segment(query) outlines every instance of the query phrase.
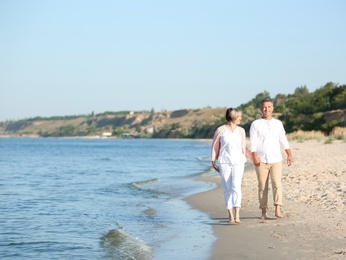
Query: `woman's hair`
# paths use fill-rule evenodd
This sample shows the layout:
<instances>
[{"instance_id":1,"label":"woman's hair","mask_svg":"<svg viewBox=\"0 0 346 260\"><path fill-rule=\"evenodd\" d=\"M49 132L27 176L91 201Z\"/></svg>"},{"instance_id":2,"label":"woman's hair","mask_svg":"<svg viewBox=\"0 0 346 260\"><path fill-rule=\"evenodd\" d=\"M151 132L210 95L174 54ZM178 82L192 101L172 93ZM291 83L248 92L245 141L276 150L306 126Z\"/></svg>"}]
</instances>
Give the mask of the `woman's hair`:
<instances>
[{"instance_id":1,"label":"woman's hair","mask_svg":"<svg viewBox=\"0 0 346 260\"><path fill-rule=\"evenodd\" d=\"M239 109L233 108L229 108L226 110L226 114L225 116L227 121L229 122L234 120L241 115L241 111L237 110Z\"/></svg>"}]
</instances>

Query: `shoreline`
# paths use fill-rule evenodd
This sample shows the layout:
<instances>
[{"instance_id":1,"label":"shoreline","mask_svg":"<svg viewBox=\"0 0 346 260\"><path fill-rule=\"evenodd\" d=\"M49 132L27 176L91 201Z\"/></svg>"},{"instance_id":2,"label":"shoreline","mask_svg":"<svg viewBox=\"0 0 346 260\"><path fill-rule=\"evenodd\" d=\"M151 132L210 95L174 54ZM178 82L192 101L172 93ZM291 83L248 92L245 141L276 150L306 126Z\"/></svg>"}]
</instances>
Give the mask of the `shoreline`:
<instances>
[{"instance_id":1,"label":"shoreline","mask_svg":"<svg viewBox=\"0 0 346 260\"><path fill-rule=\"evenodd\" d=\"M272 232L266 224L266 222L277 226L281 220L276 220L273 213L269 211L269 219L265 221L259 220L260 212L257 204L253 205L252 201L244 202L244 195L240 214L241 224L228 224L228 214L224 202L223 193L219 176L214 176L200 177L196 180L216 183L217 187L214 189L190 196L185 199L191 206L208 214L211 219L208 224L212 226L216 240L213 244L210 259L258 259L259 256L264 259L273 259L279 257L286 259L299 259L297 245L291 242L283 244L277 242L275 237L271 236ZM254 171L250 170L244 172L244 176L243 180L249 178L256 178ZM244 193L244 183L243 185L243 195Z\"/></svg>"},{"instance_id":2,"label":"shoreline","mask_svg":"<svg viewBox=\"0 0 346 260\"><path fill-rule=\"evenodd\" d=\"M274 216L274 206L269 204L269 220L259 220L260 212L257 199L257 178L253 168L245 169L242 185L242 191L243 195L242 206L240 214L241 224L235 225L228 224L228 214L225 207L219 175L197 177L198 181L214 182L218 186L214 189L190 196L185 199L191 206L208 214L211 219L208 224L212 226L216 240L213 244L210 259L255 259L259 257L263 258L304 259L346 259L346 224L345 220L346 210L346 155L346 143L337 139L329 144L316 140L308 140L303 142L295 141L290 141L291 149L293 156L293 163L291 167L283 166L283 175L282 179L284 202L282 209L284 218L278 220ZM269 203L272 203L272 194L269 190Z\"/></svg>"}]
</instances>

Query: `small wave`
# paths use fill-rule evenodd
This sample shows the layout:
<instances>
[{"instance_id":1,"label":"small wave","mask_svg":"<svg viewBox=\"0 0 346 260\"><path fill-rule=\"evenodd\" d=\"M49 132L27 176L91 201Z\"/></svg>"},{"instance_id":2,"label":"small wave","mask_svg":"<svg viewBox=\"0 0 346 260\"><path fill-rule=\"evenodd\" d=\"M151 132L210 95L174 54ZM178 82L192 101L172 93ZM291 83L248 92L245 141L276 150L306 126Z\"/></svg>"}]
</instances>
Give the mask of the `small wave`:
<instances>
[{"instance_id":1,"label":"small wave","mask_svg":"<svg viewBox=\"0 0 346 260\"><path fill-rule=\"evenodd\" d=\"M157 183L161 181L158 179L152 179L150 180L142 181L138 182L134 182L130 184L130 187L132 187L138 190L147 192L152 193L155 197L161 194L165 194L165 192L157 191L159 190L150 189L146 189L141 186Z\"/></svg>"},{"instance_id":2,"label":"small wave","mask_svg":"<svg viewBox=\"0 0 346 260\"><path fill-rule=\"evenodd\" d=\"M189 175L183 177L183 178L188 177L196 177L208 175L213 175L217 173L212 166L208 166L205 170L195 173L193 173Z\"/></svg>"},{"instance_id":3,"label":"small wave","mask_svg":"<svg viewBox=\"0 0 346 260\"><path fill-rule=\"evenodd\" d=\"M156 178L154 179L144 181L136 182L132 183L132 185L139 189L144 185L155 183L160 182L160 180Z\"/></svg>"},{"instance_id":4,"label":"small wave","mask_svg":"<svg viewBox=\"0 0 346 260\"><path fill-rule=\"evenodd\" d=\"M210 167L203 171L198 174L198 175L202 176L206 175L213 174L217 173L211 165Z\"/></svg>"},{"instance_id":5,"label":"small wave","mask_svg":"<svg viewBox=\"0 0 346 260\"><path fill-rule=\"evenodd\" d=\"M141 240L130 235L121 229L113 229L101 237L101 241L100 243L103 248L107 249L108 253L113 257L117 259L132 260L140 259L141 260L148 260L152 258L152 249L148 246Z\"/></svg>"}]
</instances>

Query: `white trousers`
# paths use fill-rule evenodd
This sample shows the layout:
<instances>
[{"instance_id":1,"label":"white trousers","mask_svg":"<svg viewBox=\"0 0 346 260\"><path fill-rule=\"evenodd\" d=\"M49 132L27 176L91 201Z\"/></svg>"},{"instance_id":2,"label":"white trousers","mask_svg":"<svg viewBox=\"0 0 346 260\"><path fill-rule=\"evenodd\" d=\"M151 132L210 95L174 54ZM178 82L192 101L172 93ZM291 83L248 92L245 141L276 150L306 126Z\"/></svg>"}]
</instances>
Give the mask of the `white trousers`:
<instances>
[{"instance_id":1,"label":"white trousers","mask_svg":"<svg viewBox=\"0 0 346 260\"><path fill-rule=\"evenodd\" d=\"M220 173L226 206L226 209L231 209L237 207L241 208L241 204L242 196L241 187L244 170L244 164L237 165L221 164L219 166L220 170L219 174Z\"/></svg>"}]
</instances>

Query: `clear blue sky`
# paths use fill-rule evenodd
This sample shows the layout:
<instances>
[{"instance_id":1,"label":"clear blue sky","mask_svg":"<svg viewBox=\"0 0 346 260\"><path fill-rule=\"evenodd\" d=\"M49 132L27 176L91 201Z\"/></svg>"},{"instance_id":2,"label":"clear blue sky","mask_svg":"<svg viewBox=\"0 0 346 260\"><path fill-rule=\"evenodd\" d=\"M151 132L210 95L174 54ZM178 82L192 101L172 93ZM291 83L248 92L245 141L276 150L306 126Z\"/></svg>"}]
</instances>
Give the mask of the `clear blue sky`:
<instances>
[{"instance_id":1,"label":"clear blue sky","mask_svg":"<svg viewBox=\"0 0 346 260\"><path fill-rule=\"evenodd\" d=\"M292 94L297 87L306 85L311 92L329 82L346 84L346 0L263 1L197 0L147 0L93 0L61 0L57 1L37 0L0 0L0 121L23 119L38 116L62 116L129 110L175 110L188 108L219 107L236 107L251 100L258 93L268 91L273 98L277 93Z\"/></svg>"}]
</instances>

